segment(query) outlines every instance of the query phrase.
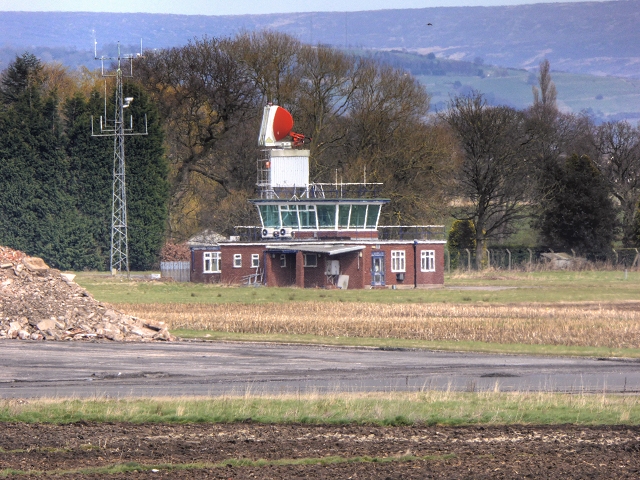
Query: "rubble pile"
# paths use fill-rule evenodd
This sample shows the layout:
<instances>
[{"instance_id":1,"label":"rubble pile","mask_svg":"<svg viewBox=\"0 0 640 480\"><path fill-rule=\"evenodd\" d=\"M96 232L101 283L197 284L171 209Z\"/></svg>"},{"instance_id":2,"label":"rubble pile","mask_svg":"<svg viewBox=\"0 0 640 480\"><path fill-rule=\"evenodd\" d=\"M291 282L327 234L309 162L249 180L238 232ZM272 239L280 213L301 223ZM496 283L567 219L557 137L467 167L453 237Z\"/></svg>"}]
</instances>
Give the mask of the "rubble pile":
<instances>
[{"instance_id":1,"label":"rubble pile","mask_svg":"<svg viewBox=\"0 0 640 480\"><path fill-rule=\"evenodd\" d=\"M0 339L10 338L45 340L106 339L117 341L135 341L174 340L163 322L149 322L116 311L92 298L86 290L73 282L75 275L62 273L58 270L50 268L39 258L26 256L23 252L0 246Z\"/></svg>"}]
</instances>

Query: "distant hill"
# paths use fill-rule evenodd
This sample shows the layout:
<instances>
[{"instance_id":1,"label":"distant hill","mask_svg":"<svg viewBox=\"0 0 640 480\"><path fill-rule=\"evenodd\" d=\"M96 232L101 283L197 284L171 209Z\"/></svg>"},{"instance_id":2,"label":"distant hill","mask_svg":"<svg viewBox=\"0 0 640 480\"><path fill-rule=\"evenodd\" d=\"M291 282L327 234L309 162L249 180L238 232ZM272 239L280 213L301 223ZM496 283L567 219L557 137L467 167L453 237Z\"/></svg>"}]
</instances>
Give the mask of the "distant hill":
<instances>
[{"instance_id":1,"label":"distant hill","mask_svg":"<svg viewBox=\"0 0 640 480\"><path fill-rule=\"evenodd\" d=\"M553 69L576 73L640 77L640 0L620 0L604 2L565 3L546 3L514 6L405 9L353 12L328 12L227 16L186 16L182 15L31 12L3 12L0 16L0 47L15 49L42 47L92 51L94 35L101 46L118 42L136 47L142 38L147 48L160 48L185 44L191 38L203 36L230 36L241 30L273 29L290 34L307 43L320 43L342 48L350 47L380 50L401 49L423 53L433 52L440 57L471 61L481 59L486 63L505 67L533 68L545 57L549 59Z\"/></svg>"},{"instance_id":2,"label":"distant hill","mask_svg":"<svg viewBox=\"0 0 640 480\"><path fill-rule=\"evenodd\" d=\"M114 55L116 42L120 42L127 53L139 52L141 38L146 50L184 45L191 39L205 35L219 37L232 36L241 31L271 29L292 35L305 43L329 45L363 55L371 55L398 68L403 68L420 78L433 96L433 109L443 109L449 96L475 87L486 94L492 103L506 103L520 108L531 103L531 85L536 82L533 73L543 58L549 59L558 88L558 100L566 111L588 110L600 121L611 119L640 120L640 0L620 0L607 2L547 3L514 6L401 9L355 12L329 12L226 16L200 16L145 14L105 14L74 12L0 12L0 71L20 53L28 50L45 61L58 60L70 66L86 65L91 68L99 66L93 59L94 37L98 43L98 54Z\"/></svg>"}]
</instances>

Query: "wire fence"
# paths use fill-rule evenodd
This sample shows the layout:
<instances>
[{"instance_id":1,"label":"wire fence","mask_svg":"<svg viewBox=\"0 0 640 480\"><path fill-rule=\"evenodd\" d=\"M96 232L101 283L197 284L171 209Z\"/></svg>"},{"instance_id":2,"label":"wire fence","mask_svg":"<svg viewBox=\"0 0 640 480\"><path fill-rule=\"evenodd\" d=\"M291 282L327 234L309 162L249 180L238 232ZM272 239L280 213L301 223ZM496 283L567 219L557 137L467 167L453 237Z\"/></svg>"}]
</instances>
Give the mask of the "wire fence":
<instances>
[{"instance_id":1,"label":"wire fence","mask_svg":"<svg viewBox=\"0 0 640 480\"><path fill-rule=\"evenodd\" d=\"M511 270L530 270L553 269L582 270L589 269L640 269L640 256L639 249L633 248L614 249L606 254L593 254L579 255L575 251L563 252L555 252L547 248L534 248L518 246L503 246L498 247L490 247L484 250L480 264L482 269ZM450 272L454 270L477 270L476 250L466 249L459 250L447 249L445 253L445 269Z\"/></svg>"}]
</instances>

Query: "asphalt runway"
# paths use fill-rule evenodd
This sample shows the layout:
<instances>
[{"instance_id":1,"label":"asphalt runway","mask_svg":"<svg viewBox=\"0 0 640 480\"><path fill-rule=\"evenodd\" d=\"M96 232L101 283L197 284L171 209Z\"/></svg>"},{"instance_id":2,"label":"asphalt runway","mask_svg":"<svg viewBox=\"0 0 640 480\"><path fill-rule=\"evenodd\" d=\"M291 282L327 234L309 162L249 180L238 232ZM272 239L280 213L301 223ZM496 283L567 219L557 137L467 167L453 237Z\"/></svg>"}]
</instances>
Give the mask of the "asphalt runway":
<instances>
[{"instance_id":1,"label":"asphalt runway","mask_svg":"<svg viewBox=\"0 0 640 480\"><path fill-rule=\"evenodd\" d=\"M0 344L0 398L173 396L280 393L443 390L468 391L540 391L586 393L640 393L640 359L606 359L478 354L417 350L388 350L369 348L345 348L247 343L199 342L141 343L89 342L45 342L2 340Z\"/></svg>"}]
</instances>

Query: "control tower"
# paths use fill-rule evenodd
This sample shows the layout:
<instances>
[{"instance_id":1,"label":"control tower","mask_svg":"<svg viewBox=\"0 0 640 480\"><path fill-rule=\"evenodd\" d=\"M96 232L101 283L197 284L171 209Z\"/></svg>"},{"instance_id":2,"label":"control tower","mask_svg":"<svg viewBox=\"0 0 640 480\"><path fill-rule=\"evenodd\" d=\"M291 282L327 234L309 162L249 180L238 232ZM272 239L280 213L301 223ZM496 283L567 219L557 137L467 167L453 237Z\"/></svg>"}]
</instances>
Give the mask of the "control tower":
<instances>
[{"instance_id":1,"label":"control tower","mask_svg":"<svg viewBox=\"0 0 640 480\"><path fill-rule=\"evenodd\" d=\"M371 197L379 183L343 183L337 181L333 183L310 183L309 178L309 162L310 150L305 148L306 138L292 131L294 122L290 113L282 107L268 104L264 109L258 144L262 151L257 163L257 185L259 197L251 201L258 209L261 222L262 239L284 239L288 238L303 239L337 239L378 238L378 223L382 206L388 203L388 199ZM289 136L292 141L284 141Z\"/></svg>"}]
</instances>

